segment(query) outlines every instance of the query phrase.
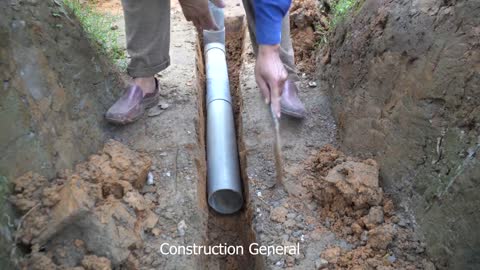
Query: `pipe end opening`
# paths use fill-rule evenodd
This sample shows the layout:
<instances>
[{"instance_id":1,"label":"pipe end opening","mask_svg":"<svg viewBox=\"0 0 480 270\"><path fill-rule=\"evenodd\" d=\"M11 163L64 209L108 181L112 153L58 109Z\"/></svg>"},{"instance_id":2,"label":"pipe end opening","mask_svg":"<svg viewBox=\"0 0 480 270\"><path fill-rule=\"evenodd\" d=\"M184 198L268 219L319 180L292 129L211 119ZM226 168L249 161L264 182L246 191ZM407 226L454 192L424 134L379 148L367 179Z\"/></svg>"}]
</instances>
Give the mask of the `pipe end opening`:
<instances>
[{"instance_id":1,"label":"pipe end opening","mask_svg":"<svg viewBox=\"0 0 480 270\"><path fill-rule=\"evenodd\" d=\"M217 212L221 214L232 214L240 210L243 204L243 199L242 194L236 191L229 189L222 189L216 191L209 196L208 201L210 206Z\"/></svg>"}]
</instances>

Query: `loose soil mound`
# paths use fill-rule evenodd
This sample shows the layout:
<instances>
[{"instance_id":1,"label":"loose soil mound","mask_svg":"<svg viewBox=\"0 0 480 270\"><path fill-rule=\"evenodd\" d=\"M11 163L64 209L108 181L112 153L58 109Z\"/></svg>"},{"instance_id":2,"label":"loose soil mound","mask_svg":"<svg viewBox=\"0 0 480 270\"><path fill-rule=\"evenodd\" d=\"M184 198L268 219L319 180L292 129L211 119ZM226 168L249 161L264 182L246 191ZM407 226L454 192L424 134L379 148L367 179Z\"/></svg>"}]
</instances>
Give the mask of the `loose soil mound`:
<instances>
[{"instance_id":1,"label":"loose soil mound","mask_svg":"<svg viewBox=\"0 0 480 270\"><path fill-rule=\"evenodd\" d=\"M331 269L427 269L433 265L423 255L424 248L411 229L395 215L394 204L389 198L385 197L382 189L379 185L379 165L372 159L358 160L345 155L331 146L327 145L306 161L306 169L312 173L303 181L303 185L311 191L313 196L319 203L318 219L324 222L325 227L334 232L338 237L346 239L351 246L347 248L339 246L332 246L322 252L319 264Z\"/></svg>"},{"instance_id":2,"label":"loose soil mound","mask_svg":"<svg viewBox=\"0 0 480 270\"><path fill-rule=\"evenodd\" d=\"M429 252L440 269L480 269L480 234L478 228L480 212L475 210L480 204L480 158L480 16L480 1L366 0L343 22L338 24L323 52L325 56L319 63L319 76L321 89L330 93L333 111L339 125L339 137L341 145L356 155L373 158L381 165L380 175L385 188L416 220L419 229L425 237Z\"/></svg>"},{"instance_id":3,"label":"loose soil mound","mask_svg":"<svg viewBox=\"0 0 480 270\"><path fill-rule=\"evenodd\" d=\"M98 154L90 156L87 162L78 164L73 172L67 171L50 181L39 175L30 172L15 180L15 193L10 200L25 215L15 236L20 243L31 248L32 252L21 265L26 269L65 269L59 267L70 267L81 266L85 269L110 269L110 265L115 266L122 264L136 264L136 259L132 252L141 247L144 231L152 229L158 221L158 216L150 210L154 205L139 193L144 185L152 162L148 156L131 150L116 141L110 140Z\"/></svg>"},{"instance_id":4,"label":"loose soil mound","mask_svg":"<svg viewBox=\"0 0 480 270\"><path fill-rule=\"evenodd\" d=\"M328 14L321 7L319 1L311 0L297 0L292 3L290 11L290 19L291 37L293 42L293 46L295 54L295 60L300 71L310 73L316 71L315 54L315 49L319 42L321 42L322 36L326 35L329 28L329 21Z\"/></svg>"}]
</instances>

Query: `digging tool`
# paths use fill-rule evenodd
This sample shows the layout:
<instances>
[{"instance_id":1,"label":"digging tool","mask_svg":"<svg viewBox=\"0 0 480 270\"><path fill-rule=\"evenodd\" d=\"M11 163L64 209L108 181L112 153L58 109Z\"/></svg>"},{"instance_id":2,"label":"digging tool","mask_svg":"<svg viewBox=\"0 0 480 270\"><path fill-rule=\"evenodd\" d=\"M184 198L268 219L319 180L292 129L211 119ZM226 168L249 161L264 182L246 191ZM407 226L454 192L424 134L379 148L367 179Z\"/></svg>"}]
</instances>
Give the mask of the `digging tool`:
<instances>
[{"instance_id":1,"label":"digging tool","mask_svg":"<svg viewBox=\"0 0 480 270\"><path fill-rule=\"evenodd\" d=\"M280 126L279 119L275 113L274 114L273 106L270 106L270 109L273 121L274 127L275 138L274 143L274 154L275 158L276 176L276 187L279 188L284 186L283 183L283 160L281 150L280 130Z\"/></svg>"},{"instance_id":2,"label":"digging tool","mask_svg":"<svg viewBox=\"0 0 480 270\"><path fill-rule=\"evenodd\" d=\"M239 163L231 96L230 92L228 74L225 51L225 37L224 16L223 9L217 7L210 3L210 10L220 30L216 31L203 31L204 51L206 70L206 84L207 89L206 98L207 120L207 169L208 203L215 211L221 214L231 214L240 210L243 204L242 186L240 176Z\"/></svg>"}]
</instances>

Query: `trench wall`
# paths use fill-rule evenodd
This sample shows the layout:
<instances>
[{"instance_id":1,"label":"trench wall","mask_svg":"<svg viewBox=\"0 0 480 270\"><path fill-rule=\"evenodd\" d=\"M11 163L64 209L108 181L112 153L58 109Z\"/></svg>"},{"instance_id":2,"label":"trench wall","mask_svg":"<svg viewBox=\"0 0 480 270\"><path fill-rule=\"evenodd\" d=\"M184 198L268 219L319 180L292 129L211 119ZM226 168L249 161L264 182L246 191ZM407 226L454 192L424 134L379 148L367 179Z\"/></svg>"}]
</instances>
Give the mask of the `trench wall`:
<instances>
[{"instance_id":1,"label":"trench wall","mask_svg":"<svg viewBox=\"0 0 480 270\"><path fill-rule=\"evenodd\" d=\"M97 151L114 128L108 125L103 119L103 114L113 102L119 88L120 80L106 61L97 55L95 49L91 47L81 27L71 14L53 1L0 1L0 92L0 150L0 175L2 195L0 204L4 213L10 213L5 204L6 196L10 181L28 171L34 171L48 177L54 177L54 173L65 168L71 168L76 162ZM13 222L6 214L0 217L1 234L0 243L1 258L8 258L9 243L13 226L7 226ZM8 262L0 260L0 268L8 269Z\"/></svg>"},{"instance_id":2,"label":"trench wall","mask_svg":"<svg viewBox=\"0 0 480 270\"><path fill-rule=\"evenodd\" d=\"M345 151L362 156L371 156L380 163L383 186L412 218L418 230L425 238L428 251L439 269L478 269L480 265L480 233L478 226L480 219L478 208L480 202L480 65L480 1L454 0L408 0L367 0L342 23L337 26L328 45L320 52L318 72L322 88L329 92L339 131L339 137Z\"/></svg>"}]
</instances>

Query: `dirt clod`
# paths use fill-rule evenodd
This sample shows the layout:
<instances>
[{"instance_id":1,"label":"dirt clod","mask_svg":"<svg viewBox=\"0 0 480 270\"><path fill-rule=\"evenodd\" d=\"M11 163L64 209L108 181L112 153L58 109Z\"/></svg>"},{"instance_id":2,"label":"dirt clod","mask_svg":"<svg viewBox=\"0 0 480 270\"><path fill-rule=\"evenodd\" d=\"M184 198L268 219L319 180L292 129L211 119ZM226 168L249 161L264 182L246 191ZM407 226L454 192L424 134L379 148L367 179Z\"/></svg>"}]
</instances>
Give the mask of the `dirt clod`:
<instances>
[{"instance_id":1,"label":"dirt clod","mask_svg":"<svg viewBox=\"0 0 480 270\"><path fill-rule=\"evenodd\" d=\"M111 270L111 263L107 258L103 257L98 257L94 255L88 255L83 258L83 259L81 263L85 270Z\"/></svg>"},{"instance_id":2,"label":"dirt clod","mask_svg":"<svg viewBox=\"0 0 480 270\"><path fill-rule=\"evenodd\" d=\"M322 258L329 262L330 263L334 264L337 263L339 257L341 252L341 249L338 247L334 247L326 250L322 253Z\"/></svg>"},{"instance_id":3,"label":"dirt clod","mask_svg":"<svg viewBox=\"0 0 480 270\"><path fill-rule=\"evenodd\" d=\"M354 222L351 226L352 232L356 234L357 235L361 235L363 233L363 229L358 223Z\"/></svg>"},{"instance_id":4,"label":"dirt clod","mask_svg":"<svg viewBox=\"0 0 480 270\"><path fill-rule=\"evenodd\" d=\"M416 219L415 225L419 228L429 248L429 254L440 269L467 269L480 267L480 258L471 255L480 253L480 240L480 234L471 234L477 230L480 211L470 211L478 205L480 185L472 185L480 176L480 160L467 158L472 148L479 149L480 117L479 27L480 23L478 13L480 1L429 1L415 0L410 2L383 0L366 0L362 1L329 1L334 3L347 2L356 4L341 22L337 23L323 48L324 52L323 58L318 59L318 76L320 88L329 93L333 112L339 126L338 135L343 148L359 155L368 156L373 155L382 168L382 181L384 190L393 196L394 200L401 203L408 215ZM386 216L390 215L392 204L386 203L383 208ZM401 221L397 224L403 228L406 224Z\"/></svg>"},{"instance_id":5,"label":"dirt clod","mask_svg":"<svg viewBox=\"0 0 480 270\"><path fill-rule=\"evenodd\" d=\"M393 202L390 198L385 198L383 191L379 184L379 166L375 161L370 159L364 160L348 157L330 145L326 145L316 153L306 160L306 167L310 172L308 176L304 177L303 186L310 190L314 199L319 202L318 219L323 221L323 226L352 244L352 248L346 249L341 245L332 246L321 253L320 257L326 260L333 269L421 269L422 252L416 252L421 245L412 230L407 226L401 228L395 225L394 221L404 220L396 214ZM316 236L323 229L316 229L312 235L312 240L321 239L322 235ZM395 249L395 253L388 252ZM410 258L415 258L414 262Z\"/></svg>"},{"instance_id":6,"label":"dirt clod","mask_svg":"<svg viewBox=\"0 0 480 270\"><path fill-rule=\"evenodd\" d=\"M282 223L286 221L287 217L288 211L286 208L280 206L280 207L273 208L270 215L270 219L276 222Z\"/></svg>"},{"instance_id":7,"label":"dirt clod","mask_svg":"<svg viewBox=\"0 0 480 270\"><path fill-rule=\"evenodd\" d=\"M63 178L49 181L39 175L28 173L15 180L15 193L11 199L14 205L26 213L21 227L16 233L19 241L26 245L41 245L46 251L37 252L23 263L25 265L34 265L38 269L54 269L63 265L74 266L82 265L86 269L108 269L123 264L134 249L142 246L142 235L144 230L152 229L158 221L158 216L150 210L152 205L136 190L142 188L152 162L148 156L131 150L117 141L109 140L100 153L89 157L88 161L77 165L75 171L66 173Z\"/></svg>"},{"instance_id":8,"label":"dirt clod","mask_svg":"<svg viewBox=\"0 0 480 270\"><path fill-rule=\"evenodd\" d=\"M349 204L353 204L354 208L359 209L370 206L377 205L381 202L383 193L378 184L378 165L372 160L368 160L364 162L358 162L348 161L338 165L331 170L326 177L325 181L332 183L341 195L342 198Z\"/></svg>"},{"instance_id":9,"label":"dirt clod","mask_svg":"<svg viewBox=\"0 0 480 270\"><path fill-rule=\"evenodd\" d=\"M383 223L384 219L384 214L382 208L383 207L377 206L370 208L369 214L362 218L362 220L364 224L367 229L371 229L375 227L379 224Z\"/></svg>"},{"instance_id":10,"label":"dirt clod","mask_svg":"<svg viewBox=\"0 0 480 270\"><path fill-rule=\"evenodd\" d=\"M35 206L41 196L42 196L40 188L44 186L47 182L46 178L40 175L30 172L28 172L22 176L17 178L13 181L14 187L14 192L18 194L11 197L11 201L21 212L25 213L29 210Z\"/></svg>"},{"instance_id":11,"label":"dirt clod","mask_svg":"<svg viewBox=\"0 0 480 270\"><path fill-rule=\"evenodd\" d=\"M395 233L393 228L391 224L387 224L382 226L374 228L368 231L368 245L369 245L374 249L381 250L385 250L389 245L392 241Z\"/></svg>"},{"instance_id":12,"label":"dirt clod","mask_svg":"<svg viewBox=\"0 0 480 270\"><path fill-rule=\"evenodd\" d=\"M294 40L293 44L297 65L301 71L308 72L313 72L315 69L315 50L317 43L320 38L320 35L325 34L328 29L328 18L326 12L320 8L318 1L310 0L295 0L290 10L290 24L292 41Z\"/></svg>"}]
</instances>

